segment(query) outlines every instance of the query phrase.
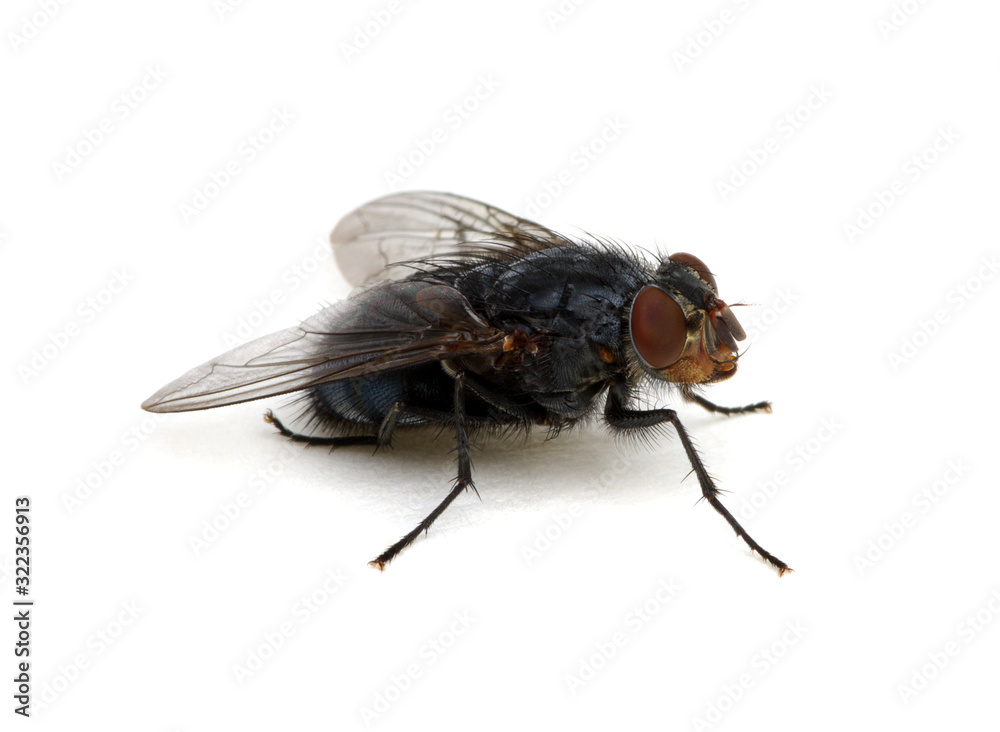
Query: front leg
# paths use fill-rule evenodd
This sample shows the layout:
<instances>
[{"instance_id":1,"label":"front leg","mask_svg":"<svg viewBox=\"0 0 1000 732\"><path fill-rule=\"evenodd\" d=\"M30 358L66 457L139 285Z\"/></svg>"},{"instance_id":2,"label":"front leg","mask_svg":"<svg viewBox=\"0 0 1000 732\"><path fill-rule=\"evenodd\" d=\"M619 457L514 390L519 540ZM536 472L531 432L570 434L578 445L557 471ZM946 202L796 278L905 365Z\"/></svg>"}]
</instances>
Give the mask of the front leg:
<instances>
[{"instance_id":1,"label":"front leg","mask_svg":"<svg viewBox=\"0 0 1000 732\"><path fill-rule=\"evenodd\" d=\"M704 497L727 521L739 537L743 539L749 547L777 569L779 576L792 570L782 561L762 548L744 529L719 499L719 490L708 473L689 436L674 410L670 409L658 409L643 411L627 408L628 388L618 384L609 391L605 412L605 419L612 428L623 431L648 429L668 421L676 430L701 487Z\"/></svg>"},{"instance_id":2,"label":"front leg","mask_svg":"<svg viewBox=\"0 0 1000 732\"><path fill-rule=\"evenodd\" d=\"M682 395L685 400L698 404L710 412L728 415L762 411L769 413L772 411L770 402L764 401L739 407L728 407L717 405L698 394L689 385L680 390Z\"/></svg>"}]
</instances>

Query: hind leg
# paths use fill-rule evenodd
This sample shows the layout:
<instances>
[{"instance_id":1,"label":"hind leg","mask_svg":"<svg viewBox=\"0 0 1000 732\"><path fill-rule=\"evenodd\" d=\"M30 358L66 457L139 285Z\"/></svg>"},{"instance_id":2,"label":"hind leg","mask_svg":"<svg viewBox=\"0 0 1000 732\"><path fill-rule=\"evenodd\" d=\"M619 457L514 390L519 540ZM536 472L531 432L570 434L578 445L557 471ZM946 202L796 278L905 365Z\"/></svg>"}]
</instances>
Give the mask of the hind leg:
<instances>
[{"instance_id":1,"label":"hind leg","mask_svg":"<svg viewBox=\"0 0 1000 732\"><path fill-rule=\"evenodd\" d=\"M378 437L368 435L333 437L323 437L306 435L294 432L285 426L274 414L271 410L267 410L264 415L264 420L275 427L282 435L294 441L314 445L339 446L362 445L376 445L381 444Z\"/></svg>"}]
</instances>

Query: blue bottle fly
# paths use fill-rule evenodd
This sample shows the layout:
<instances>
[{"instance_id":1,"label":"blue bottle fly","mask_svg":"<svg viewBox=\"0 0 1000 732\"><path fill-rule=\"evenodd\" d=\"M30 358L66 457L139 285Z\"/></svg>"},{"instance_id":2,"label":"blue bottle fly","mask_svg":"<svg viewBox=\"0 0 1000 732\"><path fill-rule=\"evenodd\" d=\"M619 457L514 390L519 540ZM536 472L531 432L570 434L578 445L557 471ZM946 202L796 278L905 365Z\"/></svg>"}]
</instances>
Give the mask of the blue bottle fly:
<instances>
[{"instance_id":1,"label":"blue bottle fly","mask_svg":"<svg viewBox=\"0 0 1000 732\"><path fill-rule=\"evenodd\" d=\"M381 569L417 537L463 492L473 487L469 439L482 431L512 435L540 426L556 434L598 411L612 430L646 435L666 423L676 430L705 497L754 552L783 574L790 568L755 542L719 500L719 493L674 409L640 409L636 402L644 386L666 381L685 399L722 414L771 410L767 401L736 408L719 407L699 394L700 387L731 378L737 371L738 343L746 336L730 307L719 297L715 276L698 257L680 252L652 262L623 246L605 241L577 241L478 201L445 193L405 192L373 200L344 217L330 236L343 275L357 288L347 299L326 308L297 326L252 341L195 368L156 392L141 405L151 412L178 412L204 409L301 391L309 434L292 431L268 411L265 416L286 438L318 445L387 445L397 429L444 428L454 431L458 465L456 483L445 498L421 523L370 563Z\"/></svg>"}]
</instances>

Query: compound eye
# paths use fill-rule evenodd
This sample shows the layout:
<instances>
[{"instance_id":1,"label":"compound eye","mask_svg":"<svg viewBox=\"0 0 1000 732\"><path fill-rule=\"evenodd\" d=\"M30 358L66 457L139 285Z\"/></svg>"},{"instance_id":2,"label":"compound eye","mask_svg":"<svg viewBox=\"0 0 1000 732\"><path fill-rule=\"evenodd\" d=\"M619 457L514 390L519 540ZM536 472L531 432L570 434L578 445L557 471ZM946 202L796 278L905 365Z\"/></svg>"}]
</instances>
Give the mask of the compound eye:
<instances>
[{"instance_id":1,"label":"compound eye","mask_svg":"<svg viewBox=\"0 0 1000 732\"><path fill-rule=\"evenodd\" d=\"M660 288L653 286L647 286L638 293L634 300L630 317L630 328L632 341L640 357L650 366L655 369L664 369L675 363L683 352L687 336L686 320L683 311L673 298Z\"/></svg>"},{"instance_id":2,"label":"compound eye","mask_svg":"<svg viewBox=\"0 0 1000 732\"><path fill-rule=\"evenodd\" d=\"M707 282L717 294L718 292L718 287L714 276L702 260L692 254L681 252L670 256L668 260L686 265L697 272L701 278Z\"/></svg>"}]
</instances>

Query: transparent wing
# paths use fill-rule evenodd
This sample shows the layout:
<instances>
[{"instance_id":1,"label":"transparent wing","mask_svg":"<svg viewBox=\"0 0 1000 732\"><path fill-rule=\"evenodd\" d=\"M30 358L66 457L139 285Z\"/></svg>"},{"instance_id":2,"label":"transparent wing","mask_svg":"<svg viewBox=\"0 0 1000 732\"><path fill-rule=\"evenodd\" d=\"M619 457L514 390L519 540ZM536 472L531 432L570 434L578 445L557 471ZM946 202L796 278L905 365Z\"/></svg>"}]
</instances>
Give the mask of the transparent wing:
<instances>
[{"instance_id":1,"label":"transparent wing","mask_svg":"<svg viewBox=\"0 0 1000 732\"><path fill-rule=\"evenodd\" d=\"M357 293L353 297L324 309L296 327L265 336L230 351L191 370L155 393L141 405L150 412L174 412L207 409L287 393L329 382L460 356L501 352L505 333L492 327L473 311L465 297L452 287L416 281L382 283Z\"/></svg>"},{"instance_id":2,"label":"transparent wing","mask_svg":"<svg viewBox=\"0 0 1000 732\"><path fill-rule=\"evenodd\" d=\"M415 268L407 264L431 258L472 256L507 250L528 251L573 243L567 238L540 225L478 201L448 193L412 191L388 195L365 204L344 217L336 226L330 236L335 257L344 276L355 287L386 280L401 279L414 273Z\"/></svg>"}]
</instances>

